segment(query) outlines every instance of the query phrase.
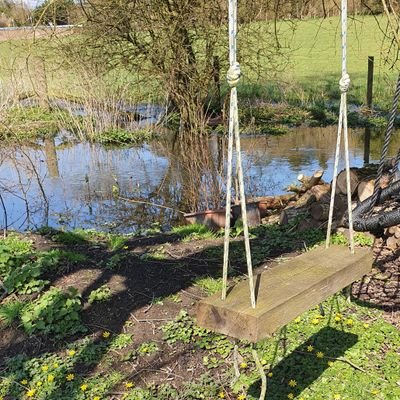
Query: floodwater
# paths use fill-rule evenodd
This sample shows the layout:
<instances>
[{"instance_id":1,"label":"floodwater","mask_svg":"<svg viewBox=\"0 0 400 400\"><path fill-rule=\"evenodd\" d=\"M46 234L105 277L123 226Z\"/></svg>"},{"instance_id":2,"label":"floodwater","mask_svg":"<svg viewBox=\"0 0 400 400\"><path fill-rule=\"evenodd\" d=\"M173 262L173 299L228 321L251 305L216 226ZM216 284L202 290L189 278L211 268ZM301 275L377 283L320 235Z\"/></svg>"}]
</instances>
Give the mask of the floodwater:
<instances>
[{"instance_id":1,"label":"floodwater","mask_svg":"<svg viewBox=\"0 0 400 400\"><path fill-rule=\"evenodd\" d=\"M216 135L208 139L190 138L184 141L171 134L167 134L159 140L139 147L113 148L91 143L72 143L64 131L54 140L47 140L28 146L0 147L0 191L4 206L0 202L0 226L4 227L7 218L7 226L19 230L33 229L47 225L60 229L88 228L127 233L159 226L167 230L181 218L182 213L223 206L225 189L224 183L227 139ZM274 195L284 193L287 185L296 181L297 175L301 173L308 175L319 169L325 170L324 179L329 182L332 177L333 161L336 138L336 127L310 128L301 127L281 136L242 136L242 152L247 196ZM352 166L362 166L364 157L363 130L350 130L350 158ZM384 132L372 132L370 161L379 160ZM395 155L400 145L400 136L398 131L392 140L389 155ZM135 202L126 201L132 198Z\"/></svg>"}]
</instances>

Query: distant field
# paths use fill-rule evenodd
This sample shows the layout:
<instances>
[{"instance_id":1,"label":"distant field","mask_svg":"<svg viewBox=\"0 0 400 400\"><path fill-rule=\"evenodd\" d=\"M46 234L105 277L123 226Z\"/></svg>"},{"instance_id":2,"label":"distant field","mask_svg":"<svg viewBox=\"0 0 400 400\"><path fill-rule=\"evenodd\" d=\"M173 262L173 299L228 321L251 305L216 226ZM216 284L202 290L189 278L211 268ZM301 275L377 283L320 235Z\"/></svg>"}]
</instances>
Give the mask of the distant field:
<instances>
[{"instance_id":1,"label":"distant field","mask_svg":"<svg viewBox=\"0 0 400 400\"><path fill-rule=\"evenodd\" d=\"M73 28L69 27L46 27L42 26L37 28L32 27L5 29L0 29L0 42L8 41L13 40L21 40L19 39L28 40L37 39L41 38L48 37L56 33L57 35L70 34L74 32Z\"/></svg>"},{"instance_id":2,"label":"distant field","mask_svg":"<svg viewBox=\"0 0 400 400\"><path fill-rule=\"evenodd\" d=\"M274 80L261 78L257 79L244 69L244 78L239 89L240 97L257 98L275 101L288 101L292 103L305 104L322 101L335 101L338 97L338 81L340 77L340 26L338 18L329 18L324 20L316 19L297 22L297 27L293 34L290 24L281 23L279 39L283 46L290 46L290 63L287 69ZM375 103L386 108L390 102L396 73L389 70L383 63L386 50L383 45L383 36L377 22L385 27L385 20L381 16L376 21L374 17L358 17L349 21L348 54L348 70L352 80L352 87L349 101L360 104L364 103L366 88L367 56L375 56ZM14 40L22 37L27 32L17 33L0 33L0 79L6 81L10 78L12 69L19 67L19 78L29 86L29 80L25 76L27 54L43 54L42 46L32 45L32 36L25 40ZM50 91L54 94L81 95L80 83L85 78L80 70L65 66L70 63L47 51L45 55L47 63L46 68ZM113 75L113 82L118 82L118 86L125 82L129 82L129 90L140 93L141 98L165 97L163 93L156 93L143 87L135 87L133 77L124 70ZM50 37L50 31L43 30L40 37ZM223 70L222 75L223 81L225 74Z\"/></svg>"}]
</instances>

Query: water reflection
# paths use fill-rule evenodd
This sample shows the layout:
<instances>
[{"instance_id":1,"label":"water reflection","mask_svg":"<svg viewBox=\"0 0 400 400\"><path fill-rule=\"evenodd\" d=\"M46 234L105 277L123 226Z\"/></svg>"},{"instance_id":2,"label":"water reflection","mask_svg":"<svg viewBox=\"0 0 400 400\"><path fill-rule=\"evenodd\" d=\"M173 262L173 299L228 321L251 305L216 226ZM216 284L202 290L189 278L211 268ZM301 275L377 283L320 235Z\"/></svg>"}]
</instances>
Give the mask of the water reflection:
<instances>
[{"instance_id":1,"label":"water reflection","mask_svg":"<svg viewBox=\"0 0 400 400\"><path fill-rule=\"evenodd\" d=\"M165 133L161 140L140 147L124 148L107 148L98 144L84 143L74 144L48 139L41 143L28 146L3 146L0 150L0 184L7 211L9 224L15 229L29 229L48 224L55 227L73 228L78 227L105 229L127 232L148 227L155 223L167 227L181 215L177 212L142 203L131 203L115 198L117 193L126 198L133 198L187 212L223 206L225 189L224 183L226 148L226 138L218 136L207 139L203 137L189 138L182 142L179 137ZM336 127L323 128L298 128L286 135L275 137L242 137L242 148L247 194L253 196L280 194L288 184L294 181L299 173L309 174L318 169L325 169L325 180L331 180L336 136ZM362 166L364 157L364 130L355 130L350 133L351 166ZM371 162L379 159L384 132L372 131L371 136ZM398 133L394 136L389 152L394 156L400 146L400 138Z\"/></svg>"}]
</instances>

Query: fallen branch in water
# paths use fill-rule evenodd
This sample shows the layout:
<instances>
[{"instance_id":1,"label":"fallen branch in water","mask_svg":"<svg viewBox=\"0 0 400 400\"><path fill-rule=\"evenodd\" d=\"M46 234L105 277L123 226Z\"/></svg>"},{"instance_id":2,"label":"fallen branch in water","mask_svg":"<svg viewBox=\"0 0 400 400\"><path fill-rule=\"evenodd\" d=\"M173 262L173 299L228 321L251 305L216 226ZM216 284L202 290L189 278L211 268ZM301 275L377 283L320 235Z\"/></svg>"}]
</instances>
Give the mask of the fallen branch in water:
<instances>
[{"instance_id":1,"label":"fallen branch in water","mask_svg":"<svg viewBox=\"0 0 400 400\"><path fill-rule=\"evenodd\" d=\"M145 204L160 208L167 209L183 214L185 214L184 212L174 208L162 205L157 204L155 203L142 200L138 200L126 198L121 196L117 196L118 199L132 203L143 204Z\"/></svg>"}]
</instances>

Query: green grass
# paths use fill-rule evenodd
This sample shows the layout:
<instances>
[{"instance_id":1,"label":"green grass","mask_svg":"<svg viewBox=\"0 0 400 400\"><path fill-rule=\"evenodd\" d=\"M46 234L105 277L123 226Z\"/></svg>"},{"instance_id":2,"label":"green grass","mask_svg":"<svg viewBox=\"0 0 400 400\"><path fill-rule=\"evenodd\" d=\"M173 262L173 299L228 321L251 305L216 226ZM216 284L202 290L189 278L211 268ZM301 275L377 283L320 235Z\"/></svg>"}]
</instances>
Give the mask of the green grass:
<instances>
[{"instance_id":1,"label":"green grass","mask_svg":"<svg viewBox=\"0 0 400 400\"><path fill-rule=\"evenodd\" d=\"M190 225L185 225L173 227L172 233L176 234L184 241L199 240L210 239L214 239L219 235L211 230L206 226L201 224L192 224Z\"/></svg>"},{"instance_id":2,"label":"green grass","mask_svg":"<svg viewBox=\"0 0 400 400\"><path fill-rule=\"evenodd\" d=\"M338 100L340 96L338 82L341 75L341 51L339 18L318 19L311 19L297 22L296 32L293 33L290 25L281 24L281 43L290 44L291 50L289 55L290 63L289 68L279 75L275 84L263 79L254 86L255 77L250 71L247 77L244 69L245 77L239 91L244 97L249 96L262 97L280 101L285 100L298 104L307 104L324 100ZM395 72L390 72L388 67L383 65L384 59L381 55L385 53L383 42L383 36L374 17L366 16L349 20L348 39L348 69L352 82L349 98L350 102L361 104L365 102L366 90L367 62L368 56L375 56L375 76L374 99L377 104L386 108L390 101L395 81ZM385 18L378 16L378 21L384 25Z\"/></svg>"},{"instance_id":3,"label":"green grass","mask_svg":"<svg viewBox=\"0 0 400 400\"><path fill-rule=\"evenodd\" d=\"M293 34L292 23L283 22L279 24L279 40L284 47L290 46L289 56L289 67L272 81L265 77L258 77L246 65L248 60L240 58L244 76L239 87L240 98L261 98L274 101L288 101L294 104L307 104L323 101L339 100L338 81L341 75L340 32L339 17L323 19L311 19L296 22L296 28ZM385 27L385 17L359 16L349 19L348 40L348 69L352 82L349 98L350 102L360 104L364 103L366 90L367 56L375 56L375 80L374 95L375 103L387 109L392 94L395 74L383 64L386 50L383 44L383 36L376 21ZM31 41L18 40L0 43L0 78L9 79L12 66L19 65L22 71L28 54L45 56L50 94L80 97L84 94L83 81L94 86L100 85L100 81L91 81L89 74L83 74L79 67L59 56L52 46L56 46L58 42L50 43L39 40L33 45ZM135 76L127 71L120 69L105 76L104 80L115 92L124 87L124 96L144 100L155 100L165 96L152 85L136 85ZM78 36L62 39L65 41L80 40ZM268 60L260 58L261 64L267 65ZM224 82L225 71L221 71L222 82ZM239 37L239 59L241 42ZM26 77L26 71L21 74ZM255 29L259 35L260 30Z\"/></svg>"}]
</instances>

